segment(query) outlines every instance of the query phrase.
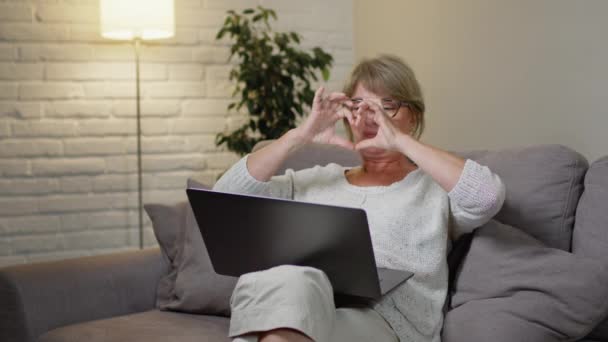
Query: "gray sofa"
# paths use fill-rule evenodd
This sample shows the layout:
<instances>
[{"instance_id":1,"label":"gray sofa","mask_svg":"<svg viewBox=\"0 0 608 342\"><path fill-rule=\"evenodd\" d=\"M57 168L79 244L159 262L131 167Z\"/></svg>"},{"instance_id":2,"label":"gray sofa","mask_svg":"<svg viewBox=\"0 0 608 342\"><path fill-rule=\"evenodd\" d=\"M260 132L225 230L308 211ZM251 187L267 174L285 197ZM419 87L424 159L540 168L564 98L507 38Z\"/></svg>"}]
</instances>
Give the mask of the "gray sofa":
<instances>
[{"instance_id":1,"label":"gray sofa","mask_svg":"<svg viewBox=\"0 0 608 342\"><path fill-rule=\"evenodd\" d=\"M503 178L507 188L507 200L496 220L456 243L448 259L451 271L450 293L443 341L608 341L608 252L608 157L601 158L591 165L578 153L557 144L497 151L475 151L461 154L489 166ZM229 318L220 316L158 310L157 292L172 267L164 249L153 248L140 251L0 268L0 342L23 341L60 342L73 341L225 341ZM327 146L309 146L290 158L284 167L297 169L330 162L351 165L358 163L358 157L350 152ZM519 240L531 254L519 252Z\"/></svg>"}]
</instances>

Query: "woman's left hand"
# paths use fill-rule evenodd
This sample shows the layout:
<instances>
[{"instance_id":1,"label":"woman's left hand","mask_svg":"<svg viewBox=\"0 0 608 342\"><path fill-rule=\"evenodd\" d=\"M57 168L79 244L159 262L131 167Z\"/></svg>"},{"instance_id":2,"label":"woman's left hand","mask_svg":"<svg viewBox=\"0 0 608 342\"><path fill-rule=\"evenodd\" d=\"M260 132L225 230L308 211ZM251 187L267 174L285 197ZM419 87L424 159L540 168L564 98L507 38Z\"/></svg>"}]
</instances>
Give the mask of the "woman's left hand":
<instances>
[{"instance_id":1,"label":"woman's left hand","mask_svg":"<svg viewBox=\"0 0 608 342\"><path fill-rule=\"evenodd\" d=\"M368 148L378 148L396 151L400 151L400 149L398 141L400 136L404 134L396 127L380 105L372 101L363 100L358 109L355 113L356 117L354 125L357 126L362 125L363 115L367 115L366 111L372 113L374 122L379 126L376 136L372 138L363 140L354 145L356 150L360 150Z\"/></svg>"}]
</instances>

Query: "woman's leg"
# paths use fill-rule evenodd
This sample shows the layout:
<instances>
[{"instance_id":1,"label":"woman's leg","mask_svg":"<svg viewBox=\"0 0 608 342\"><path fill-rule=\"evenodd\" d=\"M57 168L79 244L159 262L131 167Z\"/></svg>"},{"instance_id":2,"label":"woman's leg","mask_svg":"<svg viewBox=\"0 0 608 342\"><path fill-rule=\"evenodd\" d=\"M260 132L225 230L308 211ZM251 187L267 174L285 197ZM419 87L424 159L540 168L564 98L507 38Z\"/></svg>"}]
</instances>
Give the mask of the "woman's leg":
<instances>
[{"instance_id":1,"label":"woman's leg","mask_svg":"<svg viewBox=\"0 0 608 342\"><path fill-rule=\"evenodd\" d=\"M279 341L283 338L308 338L318 342L330 341L336 314L333 298L333 290L327 277L322 271L310 267L288 266L279 266L268 270L251 273L241 276L232 295L231 302L232 313L229 334L236 341L257 342L260 336L266 339Z\"/></svg>"},{"instance_id":2,"label":"woman's leg","mask_svg":"<svg viewBox=\"0 0 608 342\"><path fill-rule=\"evenodd\" d=\"M264 333L260 334L259 341L262 342L314 342L309 337L298 331L290 329L281 328L281 329L272 330Z\"/></svg>"}]
</instances>

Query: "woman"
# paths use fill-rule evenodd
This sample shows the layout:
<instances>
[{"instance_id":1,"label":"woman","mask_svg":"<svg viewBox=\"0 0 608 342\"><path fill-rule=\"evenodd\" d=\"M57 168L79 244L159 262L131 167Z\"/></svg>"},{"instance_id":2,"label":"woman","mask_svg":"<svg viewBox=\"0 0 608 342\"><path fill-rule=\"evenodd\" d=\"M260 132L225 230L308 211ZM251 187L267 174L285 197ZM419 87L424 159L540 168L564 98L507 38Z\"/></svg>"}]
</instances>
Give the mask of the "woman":
<instances>
[{"instance_id":1,"label":"woman","mask_svg":"<svg viewBox=\"0 0 608 342\"><path fill-rule=\"evenodd\" d=\"M487 168L418 141L424 125L424 104L420 88L411 69L397 57L382 56L361 62L353 71L344 93L325 94L323 87L316 92L311 112L305 122L266 147L245 157L232 167L216 184L215 190L264 195L320 203L364 208L367 213L377 266L412 271L415 276L384 296L370 307L335 308L330 284L323 272L312 268L292 266L283 266L244 275L239 279L231 300L232 313L230 335L238 341L439 341L443 320L443 308L447 293L448 279L447 255L453 239L482 225L498 212L504 200L505 192L501 179ZM363 162L359 168L345 168L335 164L298 171L288 170L285 175L272 177L290 153L310 142L333 144L359 151ZM351 134L352 142L337 136L334 131L335 122L344 119Z\"/></svg>"}]
</instances>

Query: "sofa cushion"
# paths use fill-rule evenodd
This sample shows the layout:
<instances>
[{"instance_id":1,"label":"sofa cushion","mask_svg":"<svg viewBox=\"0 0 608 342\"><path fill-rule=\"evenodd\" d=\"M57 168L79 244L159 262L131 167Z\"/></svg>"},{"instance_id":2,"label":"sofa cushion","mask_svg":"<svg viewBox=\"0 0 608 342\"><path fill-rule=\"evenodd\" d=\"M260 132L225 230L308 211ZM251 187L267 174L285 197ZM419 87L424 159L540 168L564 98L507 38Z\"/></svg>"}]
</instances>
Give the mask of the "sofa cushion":
<instances>
[{"instance_id":1,"label":"sofa cushion","mask_svg":"<svg viewBox=\"0 0 608 342\"><path fill-rule=\"evenodd\" d=\"M456 276L454 287L456 291L452 298L452 307L446 316L443 334L444 342L472 341L552 341L577 340L585 336L602 317L608 308L608 270L604 265L593 260L578 257L568 252L544 246L541 242L520 230L493 220L475 232L469 249Z\"/></svg>"},{"instance_id":2,"label":"sofa cushion","mask_svg":"<svg viewBox=\"0 0 608 342\"><path fill-rule=\"evenodd\" d=\"M157 295L157 305L160 309L201 314L214 314L228 316L230 312L229 300L236 283L236 278L216 274L213 270L207 251L191 208L187 201L173 205L165 205L159 204L147 205L146 209L152 220L155 233L159 237L173 236L166 231L177 232L177 238L171 240L176 245L166 248L170 251L176 250L172 270L163 278L159 284ZM205 185L189 180L188 187L209 188ZM166 243L170 239L166 239L163 243Z\"/></svg>"},{"instance_id":3,"label":"sofa cushion","mask_svg":"<svg viewBox=\"0 0 608 342\"><path fill-rule=\"evenodd\" d=\"M585 177L585 189L577 208L575 227L573 234L572 249L573 253L578 256L582 256L593 259L608 265L608 226L608 155L592 163ZM600 340L608 340L608 318L607 318L593 331L589 337ZM604 315L608 317L608 311Z\"/></svg>"},{"instance_id":4,"label":"sofa cushion","mask_svg":"<svg viewBox=\"0 0 608 342\"><path fill-rule=\"evenodd\" d=\"M496 151L473 151L461 153L464 157L473 159L482 164L487 166L501 177L506 187L506 198L502 208L495 218L500 222L518 227L549 246L566 250L570 250L572 232L577 204L583 189L583 180L588 164L585 158L578 153L566 147L559 145L539 145L529 147L505 149Z\"/></svg>"},{"instance_id":5,"label":"sofa cushion","mask_svg":"<svg viewBox=\"0 0 608 342\"><path fill-rule=\"evenodd\" d=\"M39 338L38 342L106 342L110 341L149 342L163 342L172 341L189 342L212 341L231 341L227 336L229 323L229 319L221 317L168 312L154 310L145 312L66 326L52 330L44 334Z\"/></svg>"}]
</instances>

